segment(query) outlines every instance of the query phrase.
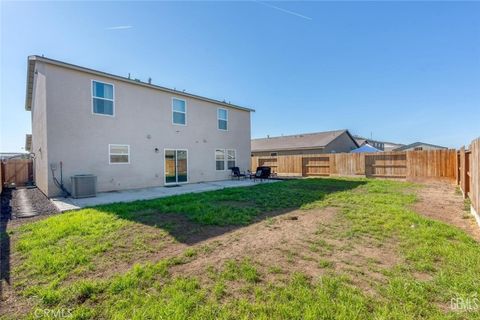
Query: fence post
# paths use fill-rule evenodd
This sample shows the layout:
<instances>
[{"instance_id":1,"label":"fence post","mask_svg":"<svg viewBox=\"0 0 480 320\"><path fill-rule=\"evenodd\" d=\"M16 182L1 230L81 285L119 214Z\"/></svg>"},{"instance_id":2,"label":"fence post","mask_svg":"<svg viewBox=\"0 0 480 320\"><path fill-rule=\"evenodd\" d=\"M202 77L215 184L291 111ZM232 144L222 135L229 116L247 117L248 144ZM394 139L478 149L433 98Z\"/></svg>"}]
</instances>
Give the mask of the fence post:
<instances>
[{"instance_id":1,"label":"fence post","mask_svg":"<svg viewBox=\"0 0 480 320\"><path fill-rule=\"evenodd\" d=\"M460 151L457 151L455 154L455 181L457 182L457 186L460 186Z\"/></svg>"}]
</instances>

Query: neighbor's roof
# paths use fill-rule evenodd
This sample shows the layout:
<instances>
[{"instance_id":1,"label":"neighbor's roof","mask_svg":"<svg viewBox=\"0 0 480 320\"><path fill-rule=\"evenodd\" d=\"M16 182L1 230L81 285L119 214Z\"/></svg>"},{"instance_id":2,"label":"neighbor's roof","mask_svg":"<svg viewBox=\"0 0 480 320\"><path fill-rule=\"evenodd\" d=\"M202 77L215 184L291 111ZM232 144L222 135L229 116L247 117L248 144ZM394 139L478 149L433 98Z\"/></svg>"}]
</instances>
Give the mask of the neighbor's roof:
<instances>
[{"instance_id":1,"label":"neighbor's roof","mask_svg":"<svg viewBox=\"0 0 480 320\"><path fill-rule=\"evenodd\" d=\"M150 88L177 95L200 100L220 105L245 111L254 112L255 110L250 108L244 107L221 101L173 89L147 83L132 79L84 67L36 55L28 56L27 84L26 89L26 101L25 106L26 110L31 110L34 74L36 61L40 61L46 63L70 69L84 72L125 82Z\"/></svg>"},{"instance_id":2,"label":"neighbor's roof","mask_svg":"<svg viewBox=\"0 0 480 320\"><path fill-rule=\"evenodd\" d=\"M380 152L382 151L374 147L367 143L358 148L351 151L351 153L363 153L376 152Z\"/></svg>"},{"instance_id":3,"label":"neighbor's roof","mask_svg":"<svg viewBox=\"0 0 480 320\"><path fill-rule=\"evenodd\" d=\"M361 145L367 142L367 139L358 137L356 136L354 136L355 141L360 145Z\"/></svg>"},{"instance_id":4,"label":"neighbor's roof","mask_svg":"<svg viewBox=\"0 0 480 320\"><path fill-rule=\"evenodd\" d=\"M414 143L402 146L398 148L394 149L394 151L400 151L405 150L419 146L428 146L441 149L448 149L447 147L431 144L420 142L416 142Z\"/></svg>"},{"instance_id":5,"label":"neighbor's roof","mask_svg":"<svg viewBox=\"0 0 480 320\"><path fill-rule=\"evenodd\" d=\"M251 144L251 151L254 152L264 151L287 150L312 149L325 148L330 143L344 133L347 133L350 137L355 145L358 145L347 129L333 131L312 133L276 137L272 137L257 139L252 139Z\"/></svg>"},{"instance_id":6,"label":"neighbor's roof","mask_svg":"<svg viewBox=\"0 0 480 320\"><path fill-rule=\"evenodd\" d=\"M363 136L353 135L354 138L359 145L361 145L366 142L367 143L372 142L372 143L374 142L386 144L402 146L404 145L400 143L389 142L387 141L370 139L362 137Z\"/></svg>"}]
</instances>

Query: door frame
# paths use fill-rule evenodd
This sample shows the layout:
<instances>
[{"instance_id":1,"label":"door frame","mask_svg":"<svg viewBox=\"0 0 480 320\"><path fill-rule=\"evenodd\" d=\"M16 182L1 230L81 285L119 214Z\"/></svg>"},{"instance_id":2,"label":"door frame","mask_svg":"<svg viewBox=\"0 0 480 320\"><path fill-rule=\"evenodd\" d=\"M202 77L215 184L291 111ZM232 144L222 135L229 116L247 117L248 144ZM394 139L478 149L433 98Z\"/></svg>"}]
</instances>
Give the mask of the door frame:
<instances>
[{"instance_id":1,"label":"door frame","mask_svg":"<svg viewBox=\"0 0 480 320\"><path fill-rule=\"evenodd\" d=\"M189 183L189 152L187 148L164 148L163 158L164 160L164 185L172 185L185 184ZM165 155L167 150L170 151L175 151L175 164L176 182L166 182L166 171L165 173L166 165L166 160ZM178 162L177 151L186 151L187 157L186 156L187 166L187 180L182 182L178 182L178 175L177 164Z\"/></svg>"}]
</instances>

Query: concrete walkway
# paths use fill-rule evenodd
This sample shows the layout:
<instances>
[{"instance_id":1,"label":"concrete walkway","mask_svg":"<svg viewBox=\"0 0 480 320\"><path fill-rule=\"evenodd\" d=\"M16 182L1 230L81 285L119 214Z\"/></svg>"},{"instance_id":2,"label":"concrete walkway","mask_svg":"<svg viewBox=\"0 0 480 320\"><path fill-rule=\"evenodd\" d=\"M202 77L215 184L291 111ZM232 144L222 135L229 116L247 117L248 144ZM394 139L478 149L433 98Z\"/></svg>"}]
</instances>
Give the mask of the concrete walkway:
<instances>
[{"instance_id":1,"label":"concrete walkway","mask_svg":"<svg viewBox=\"0 0 480 320\"><path fill-rule=\"evenodd\" d=\"M17 206L18 210L15 210L18 212L15 212L15 216L19 218L23 218L32 217L37 215L37 213L32 206L31 199L27 196L26 189L18 189L17 192Z\"/></svg>"},{"instance_id":2,"label":"concrete walkway","mask_svg":"<svg viewBox=\"0 0 480 320\"><path fill-rule=\"evenodd\" d=\"M209 182L187 184L171 187L157 187L119 191L98 193L96 197L76 199L72 198L52 198L51 200L60 211L72 210L86 207L119 202L130 202L138 200L145 200L189 193L196 193L217 190L234 187L247 187L262 183L267 183L278 182L278 180L266 180L262 182L247 179L245 180L229 180Z\"/></svg>"}]
</instances>

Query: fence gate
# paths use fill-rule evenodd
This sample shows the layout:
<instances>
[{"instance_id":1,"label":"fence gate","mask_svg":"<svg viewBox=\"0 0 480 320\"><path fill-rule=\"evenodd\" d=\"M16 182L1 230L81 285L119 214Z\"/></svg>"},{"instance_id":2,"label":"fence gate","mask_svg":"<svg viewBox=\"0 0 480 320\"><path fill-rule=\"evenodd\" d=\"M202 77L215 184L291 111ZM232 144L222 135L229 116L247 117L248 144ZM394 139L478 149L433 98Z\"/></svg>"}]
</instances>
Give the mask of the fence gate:
<instances>
[{"instance_id":1,"label":"fence gate","mask_svg":"<svg viewBox=\"0 0 480 320\"><path fill-rule=\"evenodd\" d=\"M7 185L14 184L17 186L24 186L32 182L33 182L33 161L30 159L12 159L8 160L0 161L1 167L1 185L5 184Z\"/></svg>"},{"instance_id":2,"label":"fence gate","mask_svg":"<svg viewBox=\"0 0 480 320\"><path fill-rule=\"evenodd\" d=\"M365 173L366 177L395 178L404 179L407 175L406 152L389 153L385 153L367 154L365 156Z\"/></svg>"},{"instance_id":3,"label":"fence gate","mask_svg":"<svg viewBox=\"0 0 480 320\"><path fill-rule=\"evenodd\" d=\"M330 159L328 155L323 157L318 156L316 157L302 157L302 176L330 176Z\"/></svg>"}]
</instances>

